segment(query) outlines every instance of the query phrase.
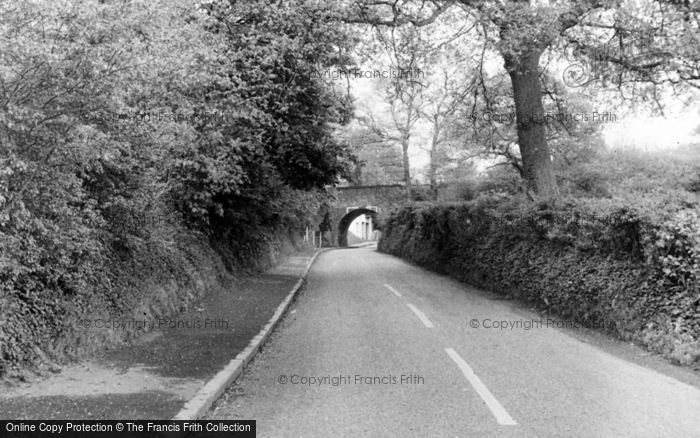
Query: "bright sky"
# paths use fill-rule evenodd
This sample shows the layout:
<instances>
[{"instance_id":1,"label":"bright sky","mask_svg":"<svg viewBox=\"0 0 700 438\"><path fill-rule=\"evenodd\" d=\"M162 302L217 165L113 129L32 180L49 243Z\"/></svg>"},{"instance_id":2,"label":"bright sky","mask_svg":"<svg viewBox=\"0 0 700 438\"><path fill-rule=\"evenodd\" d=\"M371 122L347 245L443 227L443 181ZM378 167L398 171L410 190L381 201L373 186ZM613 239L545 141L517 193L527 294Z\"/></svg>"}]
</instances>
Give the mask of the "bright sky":
<instances>
[{"instance_id":1,"label":"bright sky","mask_svg":"<svg viewBox=\"0 0 700 438\"><path fill-rule=\"evenodd\" d=\"M606 125L603 131L604 138L608 147L631 147L647 151L662 150L693 142L700 143L700 136L692 133L700 123L700 116L696 110L683 113L677 113L665 118L637 117L630 118Z\"/></svg>"}]
</instances>

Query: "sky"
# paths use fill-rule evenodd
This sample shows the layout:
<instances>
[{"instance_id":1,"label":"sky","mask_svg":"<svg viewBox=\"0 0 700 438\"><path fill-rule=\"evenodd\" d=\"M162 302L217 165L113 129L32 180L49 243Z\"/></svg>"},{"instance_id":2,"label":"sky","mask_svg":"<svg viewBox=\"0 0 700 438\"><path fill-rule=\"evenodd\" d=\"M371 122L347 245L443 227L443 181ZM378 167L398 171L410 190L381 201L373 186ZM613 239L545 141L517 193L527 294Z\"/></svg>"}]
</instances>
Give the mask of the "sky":
<instances>
[{"instance_id":1,"label":"sky","mask_svg":"<svg viewBox=\"0 0 700 438\"><path fill-rule=\"evenodd\" d=\"M657 151L676 147L683 144L694 143L700 145L700 135L692 133L700 124L700 114L696 111L687 111L672 114L664 118L645 117L641 116L628 118L615 123L608 124L604 127L603 134L607 146L611 148L632 148L647 151Z\"/></svg>"}]
</instances>

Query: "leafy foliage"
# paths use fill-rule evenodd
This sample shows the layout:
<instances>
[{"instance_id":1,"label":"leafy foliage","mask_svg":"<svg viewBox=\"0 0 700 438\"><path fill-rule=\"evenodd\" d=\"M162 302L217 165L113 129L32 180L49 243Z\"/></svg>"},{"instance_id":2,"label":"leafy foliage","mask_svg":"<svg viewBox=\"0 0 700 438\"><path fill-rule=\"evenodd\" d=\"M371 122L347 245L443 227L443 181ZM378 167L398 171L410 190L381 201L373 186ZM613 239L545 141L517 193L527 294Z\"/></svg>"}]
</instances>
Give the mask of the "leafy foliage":
<instances>
[{"instance_id":1,"label":"leafy foliage","mask_svg":"<svg viewBox=\"0 0 700 438\"><path fill-rule=\"evenodd\" d=\"M224 46L213 68L213 79L202 88L208 93L206 108L210 111L221 111L228 115L222 122L198 128L200 137L194 147L182 154L177 163L178 174L181 178L184 206L194 219L206 222L214 218L245 216L254 224L258 218L261 225L276 225L272 219L284 210L277 200L286 186L299 190L320 189L344 175L353 159L333 137L333 126L347 121L350 108L345 97L337 96L315 73L318 69L347 64L348 60L340 56L340 48L348 43L334 24L334 11L302 2L288 2L280 6L263 1L252 2L221 1L208 4L209 30L222 39ZM203 90L199 85L193 92Z\"/></svg>"},{"instance_id":2,"label":"leafy foliage","mask_svg":"<svg viewBox=\"0 0 700 438\"><path fill-rule=\"evenodd\" d=\"M380 249L468 282L529 301L551 312L587 325L602 327L624 338L638 341L680 363L691 364L700 362L700 221L697 210L679 207L658 213L658 206L640 204L631 208L627 202L608 200L578 200L571 198L552 203L534 203L488 197L482 197L468 203L438 205L415 204L396 211L385 221Z\"/></svg>"},{"instance_id":3,"label":"leafy foliage","mask_svg":"<svg viewBox=\"0 0 700 438\"><path fill-rule=\"evenodd\" d=\"M347 100L313 74L319 68L350 63L341 50L353 42L336 23L334 9L299 0L277 5L264 0L245 2L219 0L198 5L187 1L124 2L41 0L32 2L0 2L0 186L0 374L30 365L47 354L56 360L79 351L81 342L96 346L112 340L75 332L76 320L87 315L144 313L153 316L170 311L193 297L185 288L206 283L195 279L198 269L220 264L210 247L215 247L231 269L253 267L284 239L297 236L325 200L324 186L340 178L354 158L331 136L336 126L347 121L351 109ZM148 283L177 285L167 293L154 292Z\"/></svg>"}]
</instances>

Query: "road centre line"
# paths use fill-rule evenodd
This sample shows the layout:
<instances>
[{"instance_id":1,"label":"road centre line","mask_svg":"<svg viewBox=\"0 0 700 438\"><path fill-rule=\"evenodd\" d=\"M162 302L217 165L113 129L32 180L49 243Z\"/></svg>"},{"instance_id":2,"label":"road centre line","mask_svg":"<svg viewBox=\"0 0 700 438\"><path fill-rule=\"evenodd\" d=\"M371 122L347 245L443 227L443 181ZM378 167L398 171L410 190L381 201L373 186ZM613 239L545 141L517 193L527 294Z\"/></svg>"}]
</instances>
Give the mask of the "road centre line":
<instances>
[{"instance_id":1,"label":"road centre line","mask_svg":"<svg viewBox=\"0 0 700 438\"><path fill-rule=\"evenodd\" d=\"M483 383L459 354L453 348L446 348L445 350L452 360L456 363L472 386L486 404L500 425L511 426L517 425L517 423L507 412Z\"/></svg>"},{"instance_id":2,"label":"road centre line","mask_svg":"<svg viewBox=\"0 0 700 438\"><path fill-rule=\"evenodd\" d=\"M385 287L391 291L398 297L402 297L402 294L395 289L391 286L387 284L384 284Z\"/></svg>"},{"instance_id":3,"label":"road centre line","mask_svg":"<svg viewBox=\"0 0 700 438\"><path fill-rule=\"evenodd\" d=\"M424 325L428 328L434 328L434 326L431 321L427 318L425 314L417 308L417 307L410 303L407 303L407 306L414 312Z\"/></svg>"}]
</instances>

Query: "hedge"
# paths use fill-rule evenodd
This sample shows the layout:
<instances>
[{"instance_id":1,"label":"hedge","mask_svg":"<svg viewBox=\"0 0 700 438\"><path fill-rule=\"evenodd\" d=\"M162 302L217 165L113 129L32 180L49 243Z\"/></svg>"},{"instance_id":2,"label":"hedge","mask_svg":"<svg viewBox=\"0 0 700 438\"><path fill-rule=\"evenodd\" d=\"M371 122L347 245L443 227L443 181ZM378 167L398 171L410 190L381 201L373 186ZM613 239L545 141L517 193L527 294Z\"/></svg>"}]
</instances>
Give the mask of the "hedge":
<instances>
[{"instance_id":1,"label":"hedge","mask_svg":"<svg viewBox=\"0 0 700 438\"><path fill-rule=\"evenodd\" d=\"M379 250L394 255L465 282L530 303L548 312L590 327L601 327L623 339L637 342L681 364L700 365L700 223L697 208L668 209L655 217L648 213L659 209L634 208L617 201L588 201L568 200L556 203L526 203L492 199L480 199L469 203L451 204L410 204L392 213L385 223Z\"/></svg>"},{"instance_id":2,"label":"hedge","mask_svg":"<svg viewBox=\"0 0 700 438\"><path fill-rule=\"evenodd\" d=\"M59 281L52 282L45 272L56 268L50 265L31 268L17 262L0 264L0 378L25 379L29 373L45 371L109 347L123 346L148 330L147 322L177 314L214 290L231 287L233 277L270 266L292 252L300 240L298 233L269 229L245 264L241 261L234 269L230 267L217 236L209 237L176 224L157 224L156 230L161 234L170 231L171 236L152 236L134 245L103 246L99 254L103 259L83 260L81 265L56 274ZM126 325L122 329L97 329L85 324L95 319L121 321ZM84 283L78 288L66 279L72 276ZM0 230L0 248L6 237Z\"/></svg>"}]
</instances>

